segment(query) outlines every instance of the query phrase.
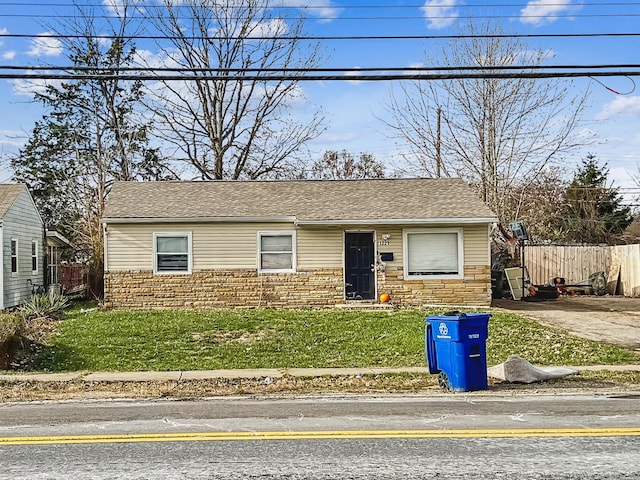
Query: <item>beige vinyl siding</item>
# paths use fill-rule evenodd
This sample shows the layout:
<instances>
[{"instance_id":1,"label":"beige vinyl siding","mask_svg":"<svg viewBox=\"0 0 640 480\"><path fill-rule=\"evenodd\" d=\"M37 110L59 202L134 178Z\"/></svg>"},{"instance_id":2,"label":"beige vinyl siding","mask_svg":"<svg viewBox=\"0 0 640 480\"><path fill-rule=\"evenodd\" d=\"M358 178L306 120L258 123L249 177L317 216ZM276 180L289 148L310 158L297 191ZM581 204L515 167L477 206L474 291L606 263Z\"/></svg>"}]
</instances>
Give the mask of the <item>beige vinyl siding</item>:
<instances>
[{"instance_id":1,"label":"beige vinyl siding","mask_svg":"<svg viewBox=\"0 0 640 480\"><path fill-rule=\"evenodd\" d=\"M463 226L464 255L464 265L488 265L490 261L489 254L488 224L480 224L478 225ZM377 237L378 242L377 249L378 252L394 252L394 262L387 262L387 266L402 266L404 257L402 249L403 245L403 230L438 228L452 228L451 225L433 225L415 226L411 225L404 228L399 228L395 226L389 227L376 227ZM379 244L383 234L390 234L389 241L391 245L383 246Z\"/></svg>"},{"instance_id":2,"label":"beige vinyl siding","mask_svg":"<svg viewBox=\"0 0 640 480\"><path fill-rule=\"evenodd\" d=\"M488 226L487 224L477 225L465 226L463 229L465 258L463 263L466 265L490 265L489 235Z\"/></svg>"},{"instance_id":3,"label":"beige vinyl siding","mask_svg":"<svg viewBox=\"0 0 640 480\"><path fill-rule=\"evenodd\" d=\"M107 271L140 270L153 270L153 232L192 232L193 271L212 269L237 268L257 269L257 233L263 231L296 230L292 223L226 223L222 224L178 223L167 223L163 224L108 224L107 229Z\"/></svg>"},{"instance_id":4,"label":"beige vinyl siding","mask_svg":"<svg viewBox=\"0 0 640 480\"><path fill-rule=\"evenodd\" d=\"M153 270L153 232L192 232L193 258L193 270L257 268L257 233L284 230L296 231L297 241L297 269L326 268L342 268L344 260L344 231L376 231L376 252L392 252L395 260L386 263L388 267L403 267L403 226L377 226L369 228L361 226L297 228L292 223L220 223L216 224L194 223L168 223L162 224L109 224L107 228L107 271ZM463 228L465 265L485 265L489 264L488 225L469 225ZM412 226L406 229L442 228L446 225ZM383 234L389 234L389 245L379 245Z\"/></svg>"},{"instance_id":5,"label":"beige vinyl siding","mask_svg":"<svg viewBox=\"0 0 640 480\"><path fill-rule=\"evenodd\" d=\"M379 253L385 252L386 253L394 253L394 260L385 262L386 267L402 267L403 263L403 241L402 228L396 226L386 227L382 227L376 227L376 252ZM382 245L380 244L383 239L383 235L389 235L388 241L390 245Z\"/></svg>"},{"instance_id":6,"label":"beige vinyl siding","mask_svg":"<svg viewBox=\"0 0 640 480\"><path fill-rule=\"evenodd\" d=\"M315 268L341 268L343 264L343 230L335 227L330 229L310 228L302 228L297 231L297 237L298 249L297 253L298 259L298 268L302 269Z\"/></svg>"},{"instance_id":7,"label":"beige vinyl siding","mask_svg":"<svg viewBox=\"0 0 640 480\"><path fill-rule=\"evenodd\" d=\"M36 285L44 285L44 265L43 226L42 221L28 192L25 187L19 194L2 221L3 267L4 293L3 307L8 308L18 305L31 297L32 289L29 280ZM17 273L11 273L11 238L18 240L18 269ZM32 244L34 240L38 243L38 269L36 273L32 273Z\"/></svg>"}]
</instances>

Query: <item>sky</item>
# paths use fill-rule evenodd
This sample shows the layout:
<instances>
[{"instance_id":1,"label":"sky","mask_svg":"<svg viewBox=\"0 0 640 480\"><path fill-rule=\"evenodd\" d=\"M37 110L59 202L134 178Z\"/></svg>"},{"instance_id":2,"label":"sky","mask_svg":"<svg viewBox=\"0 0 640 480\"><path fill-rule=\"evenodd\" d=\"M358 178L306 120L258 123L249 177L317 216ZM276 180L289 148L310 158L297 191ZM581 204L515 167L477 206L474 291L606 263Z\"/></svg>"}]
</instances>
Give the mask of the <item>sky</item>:
<instances>
[{"instance_id":1,"label":"sky","mask_svg":"<svg viewBox=\"0 0 640 480\"><path fill-rule=\"evenodd\" d=\"M489 18L512 33L531 35L529 46L549 53L547 64L588 66L619 64L640 64L640 2L589 0L407 0L403 1L325 0L281 0L292 7L306 5L308 34L326 37L419 36L444 36L458 34L470 17L480 20ZM608 165L610 179L630 203L639 203L633 197L640 189L632 177L640 175L640 75L631 79L619 76L573 79L571 89L577 96L590 90L589 101L579 125L581 133L591 141L562 162L572 170L589 152ZM391 89L398 87L399 81L360 81L354 76L345 81L302 82L301 87L308 102L321 107L328 119L326 131L309 145L316 159L326 150L346 150L354 154L368 152L390 169L399 163L400 155L407 148L391 139L379 119L384 118ZM16 1L0 0L0 66L65 65L69 63L59 42L46 36L50 26L73 13L72 0L32 0ZM369 39L321 40L326 63L322 66L340 68L389 67L400 68L423 64L425 52L437 52L447 39ZM33 93L24 81L0 79L0 162L0 182L10 181L10 173L6 168L6 159L24 144L34 124L44 113L41 106L32 101ZM111 0L87 0L79 3L98 9ZM635 33L639 36L617 36L589 37L584 35L595 33L616 34ZM570 37L535 37L550 34L576 34ZM153 45L140 45L151 50Z\"/></svg>"}]
</instances>

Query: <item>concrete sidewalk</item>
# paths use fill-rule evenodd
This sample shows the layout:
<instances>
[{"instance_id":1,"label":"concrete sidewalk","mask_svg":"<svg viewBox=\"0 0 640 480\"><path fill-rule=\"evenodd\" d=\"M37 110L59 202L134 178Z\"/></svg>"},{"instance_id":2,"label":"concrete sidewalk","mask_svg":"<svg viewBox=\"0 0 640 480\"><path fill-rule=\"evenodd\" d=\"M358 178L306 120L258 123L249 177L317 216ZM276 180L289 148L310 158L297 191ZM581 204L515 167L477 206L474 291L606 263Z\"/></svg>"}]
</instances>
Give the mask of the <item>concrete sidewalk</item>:
<instances>
[{"instance_id":1,"label":"concrete sidewalk","mask_svg":"<svg viewBox=\"0 0 640 480\"><path fill-rule=\"evenodd\" d=\"M159 381L178 381L220 379L257 379L264 378L301 377L311 378L316 377L347 376L410 373L428 374L427 367L374 368L300 368L278 369L248 369L193 371L151 371L129 372L96 372L92 373L82 372L60 373L32 373L4 374L0 375L0 381L13 381L18 382L29 381L52 382L82 381L89 382L136 382ZM635 371L640 372L640 365L597 365L593 366L571 366L567 367L580 371L596 371L600 370L617 371Z\"/></svg>"}]
</instances>

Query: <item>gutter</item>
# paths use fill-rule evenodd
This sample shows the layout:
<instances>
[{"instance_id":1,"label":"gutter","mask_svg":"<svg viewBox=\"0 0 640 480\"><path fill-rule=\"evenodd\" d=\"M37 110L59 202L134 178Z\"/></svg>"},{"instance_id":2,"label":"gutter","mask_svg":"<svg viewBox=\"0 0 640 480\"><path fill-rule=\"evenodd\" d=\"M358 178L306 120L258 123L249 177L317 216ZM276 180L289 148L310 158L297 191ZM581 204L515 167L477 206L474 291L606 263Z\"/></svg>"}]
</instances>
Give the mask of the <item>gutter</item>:
<instances>
[{"instance_id":1,"label":"gutter","mask_svg":"<svg viewBox=\"0 0 640 480\"><path fill-rule=\"evenodd\" d=\"M434 224L463 224L468 225L494 223L499 220L494 217L480 217L458 218L439 218L386 219L351 219L329 220L298 220L296 223L297 226L329 226L352 225L411 225Z\"/></svg>"},{"instance_id":2,"label":"gutter","mask_svg":"<svg viewBox=\"0 0 640 480\"><path fill-rule=\"evenodd\" d=\"M135 224L168 223L178 224L187 223L292 223L298 226L331 226L354 225L412 225L435 224L457 225L462 224L467 225L495 223L499 220L495 217L470 217L456 218L444 217L393 219L341 219L319 220L299 220L294 216L238 216L236 217L187 217L183 218L169 217L159 217L155 218L145 217L138 218L134 217L107 217L102 219L102 225L115 224Z\"/></svg>"},{"instance_id":3,"label":"gutter","mask_svg":"<svg viewBox=\"0 0 640 480\"><path fill-rule=\"evenodd\" d=\"M187 217L183 218L169 217L159 217L155 218L145 217L138 218L126 217L121 218L115 217L107 217L102 219L103 225L111 224L167 223L295 223L297 217L291 216L239 216L237 217Z\"/></svg>"}]
</instances>

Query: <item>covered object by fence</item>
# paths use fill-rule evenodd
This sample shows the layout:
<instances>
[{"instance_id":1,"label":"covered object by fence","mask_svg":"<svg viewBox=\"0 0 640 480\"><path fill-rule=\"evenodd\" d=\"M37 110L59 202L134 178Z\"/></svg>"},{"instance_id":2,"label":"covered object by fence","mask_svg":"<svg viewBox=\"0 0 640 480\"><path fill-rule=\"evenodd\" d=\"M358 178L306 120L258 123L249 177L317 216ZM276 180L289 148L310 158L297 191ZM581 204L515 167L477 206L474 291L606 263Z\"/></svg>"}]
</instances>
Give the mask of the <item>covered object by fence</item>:
<instances>
[{"instance_id":1,"label":"covered object by fence","mask_svg":"<svg viewBox=\"0 0 640 480\"><path fill-rule=\"evenodd\" d=\"M525 261L531 280L533 284L547 284L553 277L564 277L567 284L576 284L582 282L595 272L603 271L607 276L612 272L616 272L619 266L619 274L617 287L614 293L630 297L640 297L640 244L631 245L605 246L525 246Z\"/></svg>"}]
</instances>

